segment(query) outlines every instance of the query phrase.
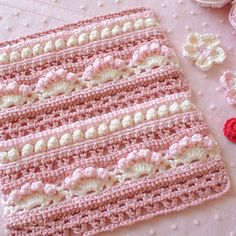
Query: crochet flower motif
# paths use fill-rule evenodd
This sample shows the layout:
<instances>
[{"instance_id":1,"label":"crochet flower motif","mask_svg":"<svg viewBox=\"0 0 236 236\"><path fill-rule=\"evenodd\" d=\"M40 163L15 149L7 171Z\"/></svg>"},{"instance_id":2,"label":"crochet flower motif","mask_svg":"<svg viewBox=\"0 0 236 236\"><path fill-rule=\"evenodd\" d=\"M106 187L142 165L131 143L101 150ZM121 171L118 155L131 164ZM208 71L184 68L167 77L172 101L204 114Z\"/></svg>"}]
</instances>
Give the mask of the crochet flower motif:
<instances>
[{"instance_id":1,"label":"crochet flower motif","mask_svg":"<svg viewBox=\"0 0 236 236\"><path fill-rule=\"evenodd\" d=\"M220 46L219 48L220 41L214 35L210 34L206 34L202 35L198 33L189 34L189 35L187 39L187 43L184 47L183 52L184 57L194 62L195 62L196 66L202 70L203 71L208 71L213 65L214 64L218 64L222 63L225 59L226 55L224 51Z\"/></svg>"},{"instance_id":2,"label":"crochet flower motif","mask_svg":"<svg viewBox=\"0 0 236 236\"><path fill-rule=\"evenodd\" d=\"M236 118L232 118L228 120L227 120L224 126L224 134L228 139L229 140L232 142L236 143Z\"/></svg>"},{"instance_id":3,"label":"crochet flower motif","mask_svg":"<svg viewBox=\"0 0 236 236\"><path fill-rule=\"evenodd\" d=\"M236 104L236 71L234 72L228 71L223 74L223 75L220 79L220 80L222 84L226 90L226 97L229 104L234 105Z\"/></svg>"}]
</instances>

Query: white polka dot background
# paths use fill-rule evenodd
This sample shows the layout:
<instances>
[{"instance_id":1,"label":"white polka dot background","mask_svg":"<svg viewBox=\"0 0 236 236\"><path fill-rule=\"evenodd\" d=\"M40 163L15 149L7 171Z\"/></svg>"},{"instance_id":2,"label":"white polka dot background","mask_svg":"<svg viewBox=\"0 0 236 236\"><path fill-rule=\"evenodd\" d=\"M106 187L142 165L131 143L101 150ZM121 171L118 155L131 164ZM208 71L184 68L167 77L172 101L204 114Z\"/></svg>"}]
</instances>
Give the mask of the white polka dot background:
<instances>
[{"instance_id":1,"label":"white polka dot background","mask_svg":"<svg viewBox=\"0 0 236 236\"><path fill-rule=\"evenodd\" d=\"M236 70L236 31L229 25L228 16L230 9L230 4L221 9L205 8L198 6L194 0L88 0L0 0L0 41L7 40L56 27L83 19L129 8L144 6L152 8L155 12L161 24L166 31L180 59L184 70L185 76L192 90L195 102L202 111L212 131L221 145L228 172L232 181L232 187L230 192L221 198L184 211L173 213L167 215L156 217L147 222L142 222L131 226L118 229L111 233L100 234L100 236L146 236L150 235L167 236L208 236L212 235L217 236L231 236L236 235L236 145L229 142L223 135L223 128L224 122L228 119L236 116L236 107L229 105L226 100L223 90L219 81L220 76L227 70ZM204 72L200 71L194 64L182 56L183 47L186 42L188 34L197 32L200 33L211 33L218 37L221 42L221 46L226 52L226 59L222 64L213 66L210 71ZM4 235L3 219L0 219L0 236ZM90 130L87 135L93 135L93 130ZM127 118L124 122L128 125L130 120ZM105 132L105 127L101 127L101 132Z\"/></svg>"}]
</instances>

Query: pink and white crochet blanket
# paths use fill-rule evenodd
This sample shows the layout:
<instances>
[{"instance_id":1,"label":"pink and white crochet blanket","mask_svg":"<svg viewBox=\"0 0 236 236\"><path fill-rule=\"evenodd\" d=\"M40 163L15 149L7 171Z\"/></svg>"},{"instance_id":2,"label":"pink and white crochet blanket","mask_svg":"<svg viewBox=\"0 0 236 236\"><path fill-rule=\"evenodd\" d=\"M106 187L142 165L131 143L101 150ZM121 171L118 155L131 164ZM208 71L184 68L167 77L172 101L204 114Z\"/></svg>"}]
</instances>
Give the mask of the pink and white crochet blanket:
<instances>
[{"instance_id":1,"label":"pink and white crochet blanket","mask_svg":"<svg viewBox=\"0 0 236 236\"><path fill-rule=\"evenodd\" d=\"M184 79L180 64L166 36L151 10L144 8L137 8L87 20L6 42L0 44L0 181L7 229L11 235L92 235L173 211L177 211L218 197L228 191L231 183L226 173L220 150L205 123L201 114L192 102L189 87Z\"/></svg>"}]
</instances>

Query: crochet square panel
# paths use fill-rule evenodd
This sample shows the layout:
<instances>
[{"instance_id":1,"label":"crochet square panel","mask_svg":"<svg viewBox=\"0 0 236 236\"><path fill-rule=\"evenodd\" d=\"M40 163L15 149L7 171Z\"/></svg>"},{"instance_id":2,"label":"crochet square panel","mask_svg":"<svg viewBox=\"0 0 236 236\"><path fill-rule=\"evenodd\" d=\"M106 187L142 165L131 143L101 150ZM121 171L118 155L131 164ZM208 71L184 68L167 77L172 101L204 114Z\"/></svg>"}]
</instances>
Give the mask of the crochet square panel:
<instances>
[{"instance_id":1,"label":"crochet square panel","mask_svg":"<svg viewBox=\"0 0 236 236\"><path fill-rule=\"evenodd\" d=\"M216 198L228 191L230 184L218 145L206 126L201 113L192 102L189 87L183 77L183 73L176 54L151 10L144 8L137 8L78 22L11 41L0 43L0 181L7 229L11 235L63 235L67 234L92 235L159 215L197 205L207 200Z\"/></svg>"}]
</instances>

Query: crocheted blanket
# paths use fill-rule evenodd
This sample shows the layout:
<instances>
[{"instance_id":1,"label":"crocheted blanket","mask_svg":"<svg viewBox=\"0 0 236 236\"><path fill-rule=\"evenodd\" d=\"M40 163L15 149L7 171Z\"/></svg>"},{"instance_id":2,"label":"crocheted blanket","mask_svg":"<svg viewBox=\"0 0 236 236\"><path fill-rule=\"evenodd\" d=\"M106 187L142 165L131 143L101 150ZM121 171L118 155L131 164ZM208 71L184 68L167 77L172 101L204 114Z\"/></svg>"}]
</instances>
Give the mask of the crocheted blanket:
<instances>
[{"instance_id":1,"label":"crocheted blanket","mask_svg":"<svg viewBox=\"0 0 236 236\"><path fill-rule=\"evenodd\" d=\"M185 80L176 54L151 10L144 8L137 8L87 20L6 42L0 44L0 181L7 229L11 235L63 235L67 234L92 235L156 216L199 204L207 200L218 197L228 191L230 184L217 143L209 132L202 115L192 102L189 87Z\"/></svg>"}]
</instances>

